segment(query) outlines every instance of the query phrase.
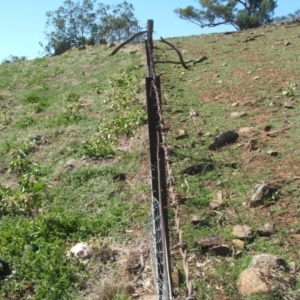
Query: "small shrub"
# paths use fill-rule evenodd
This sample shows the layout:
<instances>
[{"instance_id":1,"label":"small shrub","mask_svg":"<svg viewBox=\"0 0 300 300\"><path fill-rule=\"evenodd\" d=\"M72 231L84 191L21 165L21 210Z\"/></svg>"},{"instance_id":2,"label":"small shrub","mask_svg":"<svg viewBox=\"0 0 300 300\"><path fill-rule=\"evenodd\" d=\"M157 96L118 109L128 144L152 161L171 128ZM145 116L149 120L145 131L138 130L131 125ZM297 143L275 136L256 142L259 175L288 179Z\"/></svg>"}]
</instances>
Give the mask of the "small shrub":
<instances>
[{"instance_id":1,"label":"small shrub","mask_svg":"<svg viewBox=\"0 0 300 300\"><path fill-rule=\"evenodd\" d=\"M26 103L37 103L41 101L40 95L39 97L38 95L34 93L32 93L25 95L23 98L23 102Z\"/></svg>"},{"instance_id":2,"label":"small shrub","mask_svg":"<svg viewBox=\"0 0 300 300\"><path fill-rule=\"evenodd\" d=\"M25 95L23 98L23 102L25 103L29 103L35 112L35 113L39 113L47 109L50 105L47 99L42 98L38 95L34 93L32 93Z\"/></svg>"},{"instance_id":3,"label":"small shrub","mask_svg":"<svg viewBox=\"0 0 300 300\"><path fill-rule=\"evenodd\" d=\"M15 125L18 128L24 128L32 126L36 124L36 120L31 116L27 116L23 118L16 122Z\"/></svg>"},{"instance_id":4,"label":"small shrub","mask_svg":"<svg viewBox=\"0 0 300 300\"><path fill-rule=\"evenodd\" d=\"M114 149L112 145L108 140L101 138L98 139L86 141L83 146L83 154L87 157L93 157L97 158L104 157L113 156L115 153Z\"/></svg>"},{"instance_id":5,"label":"small shrub","mask_svg":"<svg viewBox=\"0 0 300 300\"><path fill-rule=\"evenodd\" d=\"M27 57L25 56L19 56L21 57L17 56L11 55L10 56L2 61L2 64L14 63L24 61L28 60L27 59Z\"/></svg>"},{"instance_id":6,"label":"small shrub","mask_svg":"<svg viewBox=\"0 0 300 300\"><path fill-rule=\"evenodd\" d=\"M34 59L33 64L38 66L41 65L44 67L47 67L48 65L45 57L41 57L43 58L38 58Z\"/></svg>"},{"instance_id":7,"label":"small shrub","mask_svg":"<svg viewBox=\"0 0 300 300\"><path fill-rule=\"evenodd\" d=\"M63 114L61 118L62 122L63 123L68 124L81 119L80 112L80 111L83 106L83 104L81 100L79 95L73 92L68 92L68 93L64 95L63 100L64 98L64 103Z\"/></svg>"},{"instance_id":8,"label":"small shrub","mask_svg":"<svg viewBox=\"0 0 300 300\"><path fill-rule=\"evenodd\" d=\"M295 95L296 87L290 86L288 88L282 91L282 95L286 96L287 97L291 97L289 98L295 97Z\"/></svg>"},{"instance_id":9,"label":"small shrub","mask_svg":"<svg viewBox=\"0 0 300 300\"><path fill-rule=\"evenodd\" d=\"M0 112L0 125L9 125L11 123L12 119L9 113L7 112Z\"/></svg>"}]
</instances>

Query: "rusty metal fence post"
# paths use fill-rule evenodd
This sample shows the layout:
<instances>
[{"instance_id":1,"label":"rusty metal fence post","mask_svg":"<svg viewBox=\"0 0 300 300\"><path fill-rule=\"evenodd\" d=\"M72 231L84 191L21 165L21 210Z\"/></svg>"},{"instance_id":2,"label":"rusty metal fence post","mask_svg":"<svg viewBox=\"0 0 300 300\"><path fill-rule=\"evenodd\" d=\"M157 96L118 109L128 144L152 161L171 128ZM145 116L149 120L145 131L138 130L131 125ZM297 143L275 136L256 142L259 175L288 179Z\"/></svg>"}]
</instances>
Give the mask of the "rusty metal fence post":
<instances>
[{"instance_id":1,"label":"rusty metal fence post","mask_svg":"<svg viewBox=\"0 0 300 300\"><path fill-rule=\"evenodd\" d=\"M172 299L172 295L170 269L170 252L169 239L167 201L166 172L165 169L165 152L162 146L163 142L160 115L159 110L161 106L160 83L160 78L155 76L153 58L153 43L152 39L153 29L153 20L148 20L147 40L145 41L148 69L148 77L146 77L146 89L148 120L150 156L152 199L152 218L153 222L150 234L152 235L151 239L153 244L152 247L153 254L155 273L158 296L160 300L168 300Z\"/></svg>"}]
</instances>

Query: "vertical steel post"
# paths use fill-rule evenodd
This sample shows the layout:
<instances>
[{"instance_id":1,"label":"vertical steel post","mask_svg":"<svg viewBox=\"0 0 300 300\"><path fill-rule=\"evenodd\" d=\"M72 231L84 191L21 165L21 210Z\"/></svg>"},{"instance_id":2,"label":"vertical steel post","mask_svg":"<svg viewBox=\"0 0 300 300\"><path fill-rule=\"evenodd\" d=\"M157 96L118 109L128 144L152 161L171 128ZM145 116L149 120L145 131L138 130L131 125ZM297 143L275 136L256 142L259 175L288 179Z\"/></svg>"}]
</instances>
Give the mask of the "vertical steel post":
<instances>
[{"instance_id":1,"label":"vertical steel post","mask_svg":"<svg viewBox=\"0 0 300 300\"><path fill-rule=\"evenodd\" d=\"M162 145L163 141L159 109L161 108L160 77L155 77L153 58L153 42L152 38L153 30L153 20L148 20L148 27L147 40L145 42L148 70L148 77L146 77L146 94L147 100L148 122L149 133L150 155L151 173L152 195L153 201L158 201L158 207L154 207L154 217L157 216L155 227L158 228L156 243L158 248L156 252L156 258L158 262L157 271L159 285L159 299L168 300L172 298L171 292L170 271L170 259L168 221L166 180L165 161L165 153ZM161 249L162 253L160 253L159 248Z\"/></svg>"}]
</instances>

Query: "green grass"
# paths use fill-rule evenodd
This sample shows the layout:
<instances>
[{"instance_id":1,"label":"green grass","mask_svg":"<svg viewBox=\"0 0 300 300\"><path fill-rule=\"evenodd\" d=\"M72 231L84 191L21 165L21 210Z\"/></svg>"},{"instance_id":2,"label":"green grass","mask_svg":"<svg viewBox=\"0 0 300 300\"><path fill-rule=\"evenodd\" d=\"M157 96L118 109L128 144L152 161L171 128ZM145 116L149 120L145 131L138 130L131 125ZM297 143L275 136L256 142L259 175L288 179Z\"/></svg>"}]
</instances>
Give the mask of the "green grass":
<instances>
[{"instance_id":1,"label":"green grass","mask_svg":"<svg viewBox=\"0 0 300 300\"><path fill-rule=\"evenodd\" d=\"M98 251L116 246L129 252L145 245L149 226L150 196L147 135L143 80L147 70L139 66L146 63L141 54L130 55L127 50L111 57L106 46L93 46L84 51L71 50L62 55L0 65L0 156L0 185L1 213L0 257L9 264L10 274L1 274L0 299L91 299L99 295L104 299L131 299L133 292L128 287L132 279L123 275L119 262L100 265L97 255L87 265L67 255L71 247L82 241L90 242ZM168 127L167 140L170 147L176 194L188 200L180 206L181 225L189 251L190 276L195 287L195 295L200 299L279 299L286 292L299 287L299 275L294 285L267 295L243 297L239 294L236 285L237 276L250 264L253 255L260 253L274 254L299 265L298 251L299 241L293 236L299 232L299 173L298 168L299 146L299 99L299 52L300 41L297 37L299 27L270 27L226 35L221 34L203 35L170 39L184 54L185 59L207 56L208 59L185 70L179 65L165 64L157 65L157 74L161 74L163 111ZM224 243L233 248L232 226L240 224L251 226L254 231L252 239L247 241L240 254L227 257L221 257L201 252L194 243L200 236L219 235ZM247 206L254 185L263 181L272 181L280 186L279 198L274 205L251 209ZM215 135L226 130L238 130L245 127L253 127L249 133L240 133L237 143L212 151L207 148ZM185 168L203 162L213 162L214 170L193 176L180 174ZM159 48L154 50L156 59L178 60L176 54L157 41ZM268 239L260 238L255 231L268 222L275 223L277 232ZM171 245L176 244L174 213L169 209ZM224 204L212 211L209 204L221 190ZM206 218L204 225L191 225L192 214ZM268 137L264 128L267 124L279 132L275 138ZM171 256L171 266L183 269L177 253ZM251 151L245 147L251 138L257 140L257 150ZM231 112L247 112L246 116L239 118L230 117ZM116 181L114 176L121 173L126 174L126 182ZM292 44L286 47L275 43L286 38ZM180 129L188 133L185 139L177 139ZM185 295L184 281L177 289L181 296ZM279 153L277 157L271 157L266 152L271 149ZM292 102L293 109L285 109L284 101ZM190 111L196 111L199 116L191 116ZM245 41L255 36L255 41ZM246 162L254 155L252 163ZM105 285L99 283L105 277ZM281 244L273 243L278 238ZM199 268L199 263L207 267Z\"/></svg>"},{"instance_id":2,"label":"green grass","mask_svg":"<svg viewBox=\"0 0 300 300\"><path fill-rule=\"evenodd\" d=\"M41 58L31 61L0 65L2 111L0 120L3 127L1 142L2 166L0 197L1 201L1 256L10 266L9 275L4 278L1 284L0 299L74 299L84 285L89 271L82 263L75 259L71 259L66 255L73 245L83 240L99 239L111 236L121 244L131 238L124 234L124 228L129 228L133 222L139 223L148 218L148 205L137 205L138 197L145 193L144 181L131 188L113 180L113 176L124 171L128 174L138 170L137 162L146 156L145 150L136 150L127 154L118 146L118 137L122 135L129 140L145 122L143 103L135 96L141 92L140 79L143 73L138 67L140 57L122 53L108 59L108 50L104 47L94 47L82 54L72 51L58 57ZM125 299L122 290L115 289L111 296L115 299ZM129 89L126 85L129 79L136 80L135 89ZM71 159L77 163L74 169L66 165ZM116 87L111 83L119 78L123 80ZM138 114L128 114L133 108ZM131 97L135 98L135 104L130 103ZM104 136L101 128L106 128ZM119 111L114 111L117 106Z\"/></svg>"}]
</instances>

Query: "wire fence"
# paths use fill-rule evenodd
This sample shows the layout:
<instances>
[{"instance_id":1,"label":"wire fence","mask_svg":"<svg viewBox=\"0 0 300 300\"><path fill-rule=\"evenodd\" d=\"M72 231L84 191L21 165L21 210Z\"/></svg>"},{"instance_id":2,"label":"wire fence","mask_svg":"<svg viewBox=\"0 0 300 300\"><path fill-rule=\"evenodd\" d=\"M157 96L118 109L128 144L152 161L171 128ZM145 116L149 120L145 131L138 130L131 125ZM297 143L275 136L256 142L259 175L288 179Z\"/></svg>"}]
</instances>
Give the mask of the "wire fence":
<instances>
[{"instance_id":1,"label":"wire fence","mask_svg":"<svg viewBox=\"0 0 300 300\"><path fill-rule=\"evenodd\" d=\"M151 175L152 205L152 224L150 232L150 242L152 263L158 297L159 300L172 300L172 290L170 260L170 249L168 219L168 208L174 209L177 239L177 244L172 247L172 251L179 251L182 257L183 267L185 275L186 289L186 300L193 300L197 299L193 295L193 287L189 277L189 272L187 256L187 245L183 239L183 232L180 227L179 204L176 200L176 196L174 187L174 183L171 166L169 162L167 143L164 133L164 120L162 114L162 110L160 80L155 74L153 54L153 42L152 38L153 32L153 20L148 20L147 29L147 39L145 43L148 71L148 77L146 77L146 88L149 135Z\"/></svg>"}]
</instances>

